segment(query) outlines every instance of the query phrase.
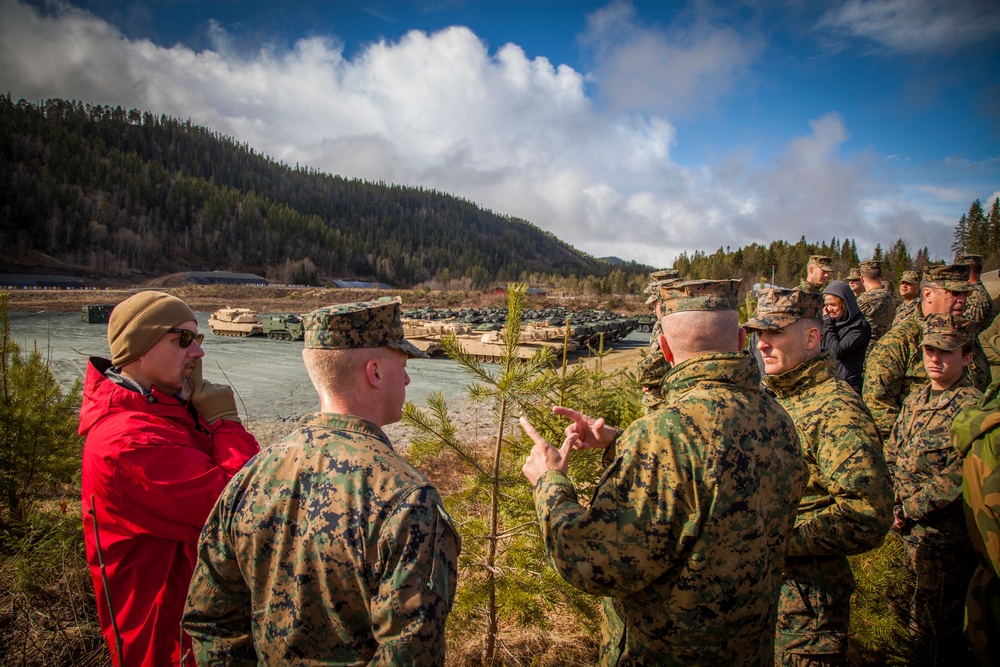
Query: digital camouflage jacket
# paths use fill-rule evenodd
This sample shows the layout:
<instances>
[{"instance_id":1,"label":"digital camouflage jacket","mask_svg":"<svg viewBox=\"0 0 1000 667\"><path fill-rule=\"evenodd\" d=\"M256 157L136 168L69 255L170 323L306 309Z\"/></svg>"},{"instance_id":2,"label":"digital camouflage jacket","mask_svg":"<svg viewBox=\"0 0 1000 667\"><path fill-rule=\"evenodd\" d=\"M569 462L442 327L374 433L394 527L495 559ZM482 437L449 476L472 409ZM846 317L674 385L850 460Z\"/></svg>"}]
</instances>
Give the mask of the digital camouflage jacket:
<instances>
[{"instance_id":1,"label":"digital camouflage jacket","mask_svg":"<svg viewBox=\"0 0 1000 667\"><path fill-rule=\"evenodd\" d=\"M963 313L963 317L977 322L980 326L980 331L987 329L992 323L995 315L993 301L982 282L977 282L973 284L973 290L969 292Z\"/></svg>"},{"instance_id":2,"label":"digital camouflage jacket","mask_svg":"<svg viewBox=\"0 0 1000 667\"><path fill-rule=\"evenodd\" d=\"M907 517L916 523L899 533L902 539L931 546L948 547L965 544L968 540L961 510L962 458L951 442L951 423L964 408L975 404L982 395L962 378L957 384L934 398L929 383L915 391L906 399L885 448L885 458L893 474L896 503L901 504Z\"/></svg>"},{"instance_id":3,"label":"digital camouflage jacket","mask_svg":"<svg viewBox=\"0 0 1000 667\"><path fill-rule=\"evenodd\" d=\"M675 366L663 379L664 404L634 422L618 440L615 458L600 479L588 508L580 505L571 482L560 471L547 471L534 487L535 504L550 563L572 585L591 594L613 597L614 610L623 624L617 629L604 627L601 664L771 665L780 575L799 497L807 477L793 422L775 401L758 390L758 373L752 356L744 353L705 354Z\"/></svg>"},{"instance_id":4,"label":"digital camouflage jacket","mask_svg":"<svg viewBox=\"0 0 1000 667\"><path fill-rule=\"evenodd\" d=\"M183 620L184 629L191 635L199 665L443 665L445 657L444 625L454 597L459 539L436 490L425 477L395 452L379 427L358 417L320 413L307 425L261 453L236 476L221 495L205 526Z\"/></svg>"},{"instance_id":5,"label":"digital camouflage jacket","mask_svg":"<svg viewBox=\"0 0 1000 667\"><path fill-rule=\"evenodd\" d=\"M904 321L895 326L879 341L866 362L863 390L864 400L877 424L884 441L888 439L903 402L913 390L929 383L923 363L921 320L925 317L919 304L912 318ZM976 339L973 349L973 360L964 373L971 385L982 391L990 384L990 367L980 343Z\"/></svg>"},{"instance_id":6,"label":"digital camouflage jacket","mask_svg":"<svg viewBox=\"0 0 1000 667\"><path fill-rule=\"evenodd\" d=\"M913 317L917 306L920 302L920 298L918 297L909 301L902 300L898 303L892 323L892 326L895 326L904 319L908 319Z\"/></svg>"},{"instance_id":7,"label":"digital camouflage jacket","mask_svg":"<svg viewBox=\"0 0 1000 667\"><path fill-rule=\"evenodd\" d=\"M877 428L861 399L846 382L836 377L834 363L829 353L824 353L781 375L764 377L764 382L794 421L809 474L807 486L798 507L798 512L788 551L789 556L844 555L845 576L851 575L845 556L860 553L880 545L892 522L892 488L888 470L884 462Z\"/></svg>"},{"instance_id":8,"label":"digital camouflage jacket","mask_svg":"<svg viewBox=\"0 0 1000 667\"><path fill-rule=\"evenodd\" d=\"M858 306L863 316L867 319L871 326L871 337L868 350L870 354L877 341L891 328L896 309L894 297L884 284L866 291L857 297Z\"/></svg>"},{"instance_id":9,"label":"digital camouflage jacket","mask_svg":"<svg viewBox=\"0 0 1000 667\"><path fill-rule=\"evenodd\" d=\"M799 504L795 526L791 537L779 602L774 664L794 664L797 656L807 655L846 656L851 594L855 583L847 557L879 546L892 523L892 485L882 455L878 430L858 394L846 382L836 376L836 362L828 351L783 374L764 378L765 386L774 393L795 423L810 477Z\"/></svg>"},{"instance_id":10,"label":"digital camouflage jacket","mask_svg":"<svg viewBox=\"0 0 1000 667\"><path fill-rule=\"evenodd\" d=\"M963 502L968 533L977 553L979 563L970 585L966 604L966 635L983 665L1000 654L1000 381L994 381L977 404L966 408L953 421L951 431L953 443L964 459L964 477L962 487Z\"/></svg>"}]
</instances>

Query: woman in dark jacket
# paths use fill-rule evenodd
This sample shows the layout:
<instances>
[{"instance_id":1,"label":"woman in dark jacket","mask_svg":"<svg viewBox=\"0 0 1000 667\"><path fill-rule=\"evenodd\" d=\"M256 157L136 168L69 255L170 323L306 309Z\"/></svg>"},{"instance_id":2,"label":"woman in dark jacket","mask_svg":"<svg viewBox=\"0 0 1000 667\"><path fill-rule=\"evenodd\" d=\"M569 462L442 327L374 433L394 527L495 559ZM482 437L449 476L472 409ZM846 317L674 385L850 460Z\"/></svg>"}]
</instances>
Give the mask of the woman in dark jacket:
<instances>
[{"instance_id":1,"label":"woman in dark jacket","mask_svg":"<svg viewBox=\"0 0 1000 667\"><path fill-rule=\"evenodd\" d=\"M848 284L842 281L831 281L824 290L823 349L830 351L838 363L837 375L846 381L856 392L861 393L866 352L871 336L871 328L869 323L860 313L855 295Z\"/></svg>"}]
</instances>

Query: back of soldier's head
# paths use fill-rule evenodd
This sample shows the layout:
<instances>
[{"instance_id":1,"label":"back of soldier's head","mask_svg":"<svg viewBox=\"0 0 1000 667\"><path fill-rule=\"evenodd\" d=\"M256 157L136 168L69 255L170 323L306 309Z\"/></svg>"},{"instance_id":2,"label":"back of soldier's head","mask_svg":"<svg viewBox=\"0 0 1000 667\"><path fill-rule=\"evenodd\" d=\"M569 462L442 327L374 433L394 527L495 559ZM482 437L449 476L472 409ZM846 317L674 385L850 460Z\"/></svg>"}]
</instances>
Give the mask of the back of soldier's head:
<instances>
[{"instance_id":1,"label":"back of soldier's head","mask_svg":"<svg viewBox=\"0 0 1000 667\"><path fill-rule=\"evenodd\" d=\"M700 354L716 352L736 352L739 348L739 323L737 311L739 280L697 280L673 283L661 286L659 295L663 327L670 347L676 359L681 360Z\"/></svg>"}]
</instances>

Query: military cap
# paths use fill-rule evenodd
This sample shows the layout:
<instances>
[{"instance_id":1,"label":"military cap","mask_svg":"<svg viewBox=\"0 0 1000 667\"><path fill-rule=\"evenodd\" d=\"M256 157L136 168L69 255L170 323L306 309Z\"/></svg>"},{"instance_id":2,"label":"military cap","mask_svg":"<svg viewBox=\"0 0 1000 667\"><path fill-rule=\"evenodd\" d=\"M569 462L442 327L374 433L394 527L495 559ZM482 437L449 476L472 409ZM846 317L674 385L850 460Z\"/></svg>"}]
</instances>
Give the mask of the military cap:
<instances>
[{"instance_id":1,"label":"military cap","mask_svg":"<svg viewBox=\"0 0 1000 667\"><path fill-rule=\"evenodd\" d=\"M663 269L652 272L650 276L654 281L658 281L668 279L674 279L679 278L679 271L670 267L669 269Z\"/></svg>"},{"instance_id":2,"label":"military cap","mask_svg":"<svg viewBox=\"0 0 1000 667\"><path fill-rule=\"evenodd\" d=\"M661 300L660 293L660 288L680 281L680 279L675 277L659 280L652 282L645 288L644 293L648 295L648 297L645 303L649 305Z\"/></svg>"},{"instance_id":3,"label":"military cap","mask_svg":"<svg viewBox=\"0 0 1000 667\"><path fill-rule=\"evenodd\" d=\"M974 268L982 269L982 256L977 254L962 254L957 258L956 264L970 265Z\"/></svg>"},{"instance_id":4,"label":"military cap","mask_svg":"<svg viewBox=\"0 0 1000 667\"><path fill-rule=\"evenodd\" d=\"M847 282L853 282L860 281L861 277L859 269L856 267L850 269L846 279Z\"/></svg>"},{"instance_id":5,"label":"military cap","mask_svg":"<svg viewBox=\"0 0 1000 667\"><path fill-rule=\"evenodd\" d=\"M742 279L727 279L723 280L698 280L674 282L659 285L659 298L663 315L685 311L713 311L736 310L738 302L738 290Z\"/></svg>"},{"instance_id":6,"label":"military cap","mask_svg":"<svg viewBox=\"0 0 1000 667\"><path fill-rule=\"evenodd\" d=\"M969 282L970 268L969 264L954 264L952 265L940 265L927 267L924 271L924 279L926 282L933 283L941 288L961 292L974 290L974 286Z\"/></svg>"},{"instance_id":7,"label":"military cap","mask_svg":"<svg viewBox=\"0 0 1000 667\"><path fill-rule=\"evenodd\" d=\"M869 260L861 262L860 267L860 271L881 271L882 266L880 261L874 260Z\"/></svg>"},{"instance_id":8,"label":"military cap","mask_svg":"<svg viewBox=\"0 0 1000 667\"><path fill-rule=\"evenodd\" d=\"M816 266L825 271L833 271L832 260L830 257L822 255L811 255L809 259L808 263Z\"/></svg>"},{"instance_id":9,"label":"military cap","mask_svg":"<svg viewBox=\"0 0 1000 667\"><path fill-rule=\"evenodd\" d=\"M900 282L911 284L915 284L919 285L921 278L920 271L908 270L903 272L901 277Z\"/></svg>"},{"instance_id":10,"label":"military cap","mask_svg":"<svg viewBox=\"0 0 1000 667\"><path fill-rule=\"evenodd\" d=\"M953 351L974 340L978 333L979 326L977 322L949 314L930 314L924 318L921 324L923 331L922 345L928 346L947 351Z\"/></svg>"},{"instance_id":11,"label":"military cap","mask_svg":"<svg viewBox=\"0 0 1000 667\"><path fill-rule=\"evenodd\" d=\"M822 294L795 289L781 288L770 288L762 292L758 302L756 314L744 326L749 329L772 331L788 326L802 319L821 319L824 305L824 298Z\"/></svg>"},{"instance_id":12,"label":"military cap","mask_svg":"<svg viewBox=\"0 0 1000 667\"><path fill-rule=\"evenodd\" d=\"M389 347L405 353L410 357L430 358L404 338L399 301L384 302L362 302L334 305L313 311L303 316L305 349L347 349Z\"/></svg>"}]
</instances>

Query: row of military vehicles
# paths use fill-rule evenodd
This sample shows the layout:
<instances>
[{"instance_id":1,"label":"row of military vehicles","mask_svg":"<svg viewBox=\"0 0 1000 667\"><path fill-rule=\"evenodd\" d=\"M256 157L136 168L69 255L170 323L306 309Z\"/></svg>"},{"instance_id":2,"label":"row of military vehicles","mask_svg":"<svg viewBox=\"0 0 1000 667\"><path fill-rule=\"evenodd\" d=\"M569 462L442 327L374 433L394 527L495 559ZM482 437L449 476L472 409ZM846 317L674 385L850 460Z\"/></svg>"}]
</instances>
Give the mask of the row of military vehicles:
<instances>
[{"instance_id":1,"label":"row of military vehicles","mask_svg":"<svg viewBox=\"0 0 1000 667\"><path fill-rule=\"evenodd\" d=\"M538 347L548 347L557 355L610 344L624 337L634 330L643 328L636 317L623 316L607 310L568 311L562 308L525 311L517 352L519 358L530 358ZM406 310L403 314L404 336L417 347L431 356L444 354L442 339L453 333L465 353L485 362L498 361L502 355L504 330L507 314L505 307L479 309L437 310L428 308ZM243 337L263 335L276 340L301 340L305 335L300 315L272 313L259 314L249 308L223 308L212 313L208 322L211 331L218 336Z\"/></svg>"}]
</instances>

